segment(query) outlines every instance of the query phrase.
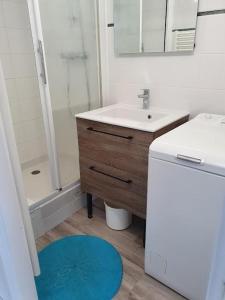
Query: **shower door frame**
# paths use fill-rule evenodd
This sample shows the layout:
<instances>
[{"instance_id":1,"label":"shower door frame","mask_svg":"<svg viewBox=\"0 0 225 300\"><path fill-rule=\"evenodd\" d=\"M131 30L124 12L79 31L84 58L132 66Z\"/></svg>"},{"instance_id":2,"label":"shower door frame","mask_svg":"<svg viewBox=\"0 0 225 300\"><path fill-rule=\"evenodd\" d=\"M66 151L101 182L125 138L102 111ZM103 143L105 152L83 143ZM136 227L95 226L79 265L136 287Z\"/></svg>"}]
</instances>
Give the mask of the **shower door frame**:
<instances>
[{"instance_id":1,"label":"shower door frame","mask_svg":"<svg viewBox=\"0 0 225 300\"><path fill-rule=\"evenodd\" d=\"M61 184L59 168L59 162L57 157L55 132L53 116L51 106L51 99L48 81L48 76L46 63L43 37L41 21L39 6L38 0L27 0L31 29L33 41L34 51L38 76L39 89L41 102L42 112L48 152L48 157L50 166L50 170L52 186L54 190L59 191L62 189ZM41 44L42 49L39 48ZM42 50L42 53L39 51ZM45 76L45 78L42 77Z\"/></svg>"},{"instance_id":2,"label":"shower door frame","mask_svg":"<svg viewBox=\"0 0 225 300\"><path fill-rule=\"evenodd\" d=\"M80 180L72 183L65 186L62 186L60 175L59 160L57 150L55 131L51 98L48 76L48 70L46 62L46 58L45 45L44 41L40 10L39 5L39 0L27 0L33 42L36 65L38 75L38 79L40 95L41 100L42 112L44 123L48 153L48 157L50 166L50 173L52 182L53 192L54 194L62 191L63 190L69 190L73 187L76 187L80 185ZM102 107L101 70L101 62L99 32L99 0L95 0L95 20L96 28L97 62L98 84L99 103ZM52 198L52 194L51 194L45 198L47 199L42 199L45 201Z\"/></svg>"}]
</instances>

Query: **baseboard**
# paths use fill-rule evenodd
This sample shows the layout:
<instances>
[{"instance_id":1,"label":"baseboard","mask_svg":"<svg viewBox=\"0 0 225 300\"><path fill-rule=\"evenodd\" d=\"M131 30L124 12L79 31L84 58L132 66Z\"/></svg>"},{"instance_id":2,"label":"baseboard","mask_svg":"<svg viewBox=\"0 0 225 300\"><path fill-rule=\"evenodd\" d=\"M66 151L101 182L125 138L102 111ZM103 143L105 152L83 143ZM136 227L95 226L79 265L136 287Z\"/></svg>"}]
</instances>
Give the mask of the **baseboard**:
<instances>
[{"instance_id":1,"label":"baseboard","mask_svg":"<svg viewBox=\"0 0 225 300\"><path fill-rule=\"evenodd\" d=\"M55 227L73 214L80 209L85 205L84 197L80 190L80 187L77 187L70 190L59 195L53 199L49 202L43 204L39 207L32 211L31 212L31 218L35 239L36 239Z\"/></svg>"}]
</instances>

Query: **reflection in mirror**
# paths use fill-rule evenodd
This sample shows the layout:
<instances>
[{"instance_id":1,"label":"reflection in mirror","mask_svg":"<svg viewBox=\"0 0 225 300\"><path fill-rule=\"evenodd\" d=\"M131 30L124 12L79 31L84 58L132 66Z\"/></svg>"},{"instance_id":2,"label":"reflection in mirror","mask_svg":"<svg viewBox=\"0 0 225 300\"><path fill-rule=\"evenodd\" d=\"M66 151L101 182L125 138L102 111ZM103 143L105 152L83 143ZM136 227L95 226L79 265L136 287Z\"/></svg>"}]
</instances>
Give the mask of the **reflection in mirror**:
<instances>
[{"instance_id":1,"label":"reflection in mirror","mask_svg":"<svg viewBox=\"0 0 225 300\"><path fill-rule=\"evenodd\" d=\"M142 16L142 52L164 52L165 34L165 26L166 10L167 0L151 0L149 1L142 1L143 5L142 10L143 11Z\"/></svg>"},{"instance_id":2,"label":"reflection in mirror","mask_svg":"<svg viewBox=\"0 0 225 300\"><path fill-rule=\"evenodd\" d=\"M115 27L115 46L116 52L121 54L132 53L137 53L141 52L141 47L140 24L140 19L141 15L140 14L141 9L140 4L142 3L138 0L114 0L114 21L117 25Z\"/></svg>"},{"instance_id":3,"label":"reflection in mirror","mask_svg":"<svg viewBox=\"0 0 225 300\"><path fill-rule=\"evenodd\" d=\"M168 52L193 51L194 47L195 39L197 15L198 4L198 0L113 0L114 6L114 22L115 52L118 54L134 54Z\"/></svg>"},{"instance_id":4,"label":"reflection in mirror","mask_svg":"<svg viewBox=\"0 0 225 300\"><path fill-rule=\"evenodd\" d=\"M166 35L166 52L173 51L192 51L194 47L195 39L197 10L198 4L196 0L168 0L167 18Z\"/></svg>"}]
</instances>

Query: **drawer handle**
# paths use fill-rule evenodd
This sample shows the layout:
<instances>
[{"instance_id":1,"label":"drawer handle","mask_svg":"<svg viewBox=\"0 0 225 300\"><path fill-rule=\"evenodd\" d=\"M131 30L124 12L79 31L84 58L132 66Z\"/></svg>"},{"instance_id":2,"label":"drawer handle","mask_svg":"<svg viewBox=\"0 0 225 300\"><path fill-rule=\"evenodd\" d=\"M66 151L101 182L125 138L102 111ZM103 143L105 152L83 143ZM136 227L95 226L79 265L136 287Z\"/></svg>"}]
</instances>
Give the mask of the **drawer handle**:
<instances>
[{"instance_id":1,"label":"drawer handle","mask_svg":"<svg viewBox=\"0 0 225 300\"><path fill-rule=\"evenodd\" d=\"M132 182L132 180L125 180L115 176L110 175L102 171L97 170L94 166L90 166L92 167L89 167L89 169L97 173L104 175L108 177L110 177L117 180L122 182L124 183L131 184Z\"/></svg>"},{"instance_id":2,"label":"drawer handle","mask_svg":"<svg viewBox=\"0 0 225 300\"><path fill-rule=\"evenodd\" d=\"M125 139L130 140L134 139L133 138L132 136L124 136L111 133L110 133L103 131L97 130L92 127L88 127L87 130L95 132L109 135Z\"/></svg>"},{"instance_id":3,"label":"drawer handle","mask_svg":"<svg viewBox=\"0 0 225 300\"><path fill-rule=\"evenodd\" d=\"M185 155L177 154L177 159L193 163L198 164L202 164L203 161L201 161L203 160L198 158L186 156Z\"/></svg>"}]
</instances>

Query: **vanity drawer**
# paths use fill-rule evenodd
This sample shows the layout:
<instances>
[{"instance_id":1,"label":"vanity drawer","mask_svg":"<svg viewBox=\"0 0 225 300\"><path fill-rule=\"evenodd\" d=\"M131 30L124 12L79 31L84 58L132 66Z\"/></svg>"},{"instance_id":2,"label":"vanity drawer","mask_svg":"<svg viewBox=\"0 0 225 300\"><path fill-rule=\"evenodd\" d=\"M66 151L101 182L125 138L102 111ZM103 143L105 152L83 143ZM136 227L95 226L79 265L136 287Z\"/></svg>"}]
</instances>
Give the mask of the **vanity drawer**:
<instances>
[{"instance_id":1,"label":"vanity drawer","mask_svg":"<svg viewBox=\"0 0 225 300\"><path fill-rule=\"evenodd\" d=\"M77 118L77 123L78 133L89 138L92 136L96 139L96 138L100 137L104 137L107 139L112 139L113 141L122 143L126 145L131 145L133 144L142 146L149 147L149 145L153 140L153 134L148 132L133 129L112 125L83 119Z\"/></svg>"},{"instance_id":2,"label":"vanity drawer","mask_svg":"<svg viewBox=\"0 0 225 300\"><path fill-rule=\"evenodd\" d=\"M80 154L88 159L99 162L120 170L126 170L128 173L135 174L143 178L147 178L148 156L149 146L153 139L152 133L147 133L125 128L84 120L77 120L79 145Z\"/></svg>"},{"instance_id":3,"label":"vanity drawer","mask_svg":"<svg viewBox=\"0 0 225 300\"><path fill-rule=\"evenodd\" d=\"M147 182L142 178L134 173L134 174L111 167L106 165L86 158L81 156L80 159L81 185L82 190L103 199L109 203L125 208L129 210L133 213L145 219L146 206L147 188Z\"/></svg>"},{"instance_id":4,"label":"vanity drawer","mask_svg":"<svg viewBox=\"0 0 225 300\"><path fill-rule=\"evenodd\" d=\"M148 160L149 146L155 138L187 121L188 117L185 117L170 124L154 133L147 132L118 126L106 124L85 119L77 118L77 124L79 148L81 184L82 191L98 197L106 201L110 204L127 209L136 215L142 218L146 217L147 182L148 174Z\"/></svg>"}]
</instances>

